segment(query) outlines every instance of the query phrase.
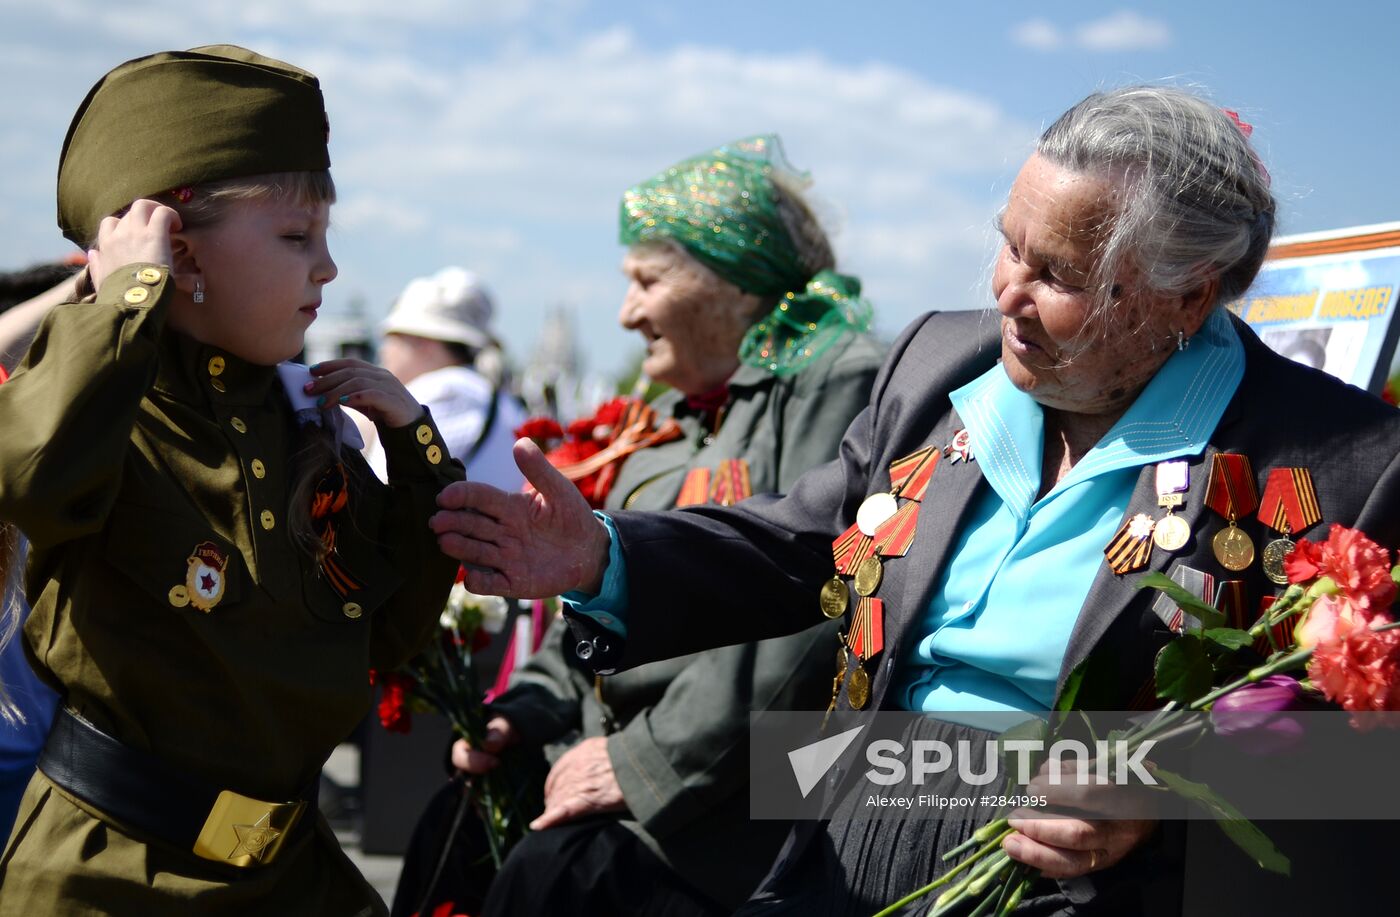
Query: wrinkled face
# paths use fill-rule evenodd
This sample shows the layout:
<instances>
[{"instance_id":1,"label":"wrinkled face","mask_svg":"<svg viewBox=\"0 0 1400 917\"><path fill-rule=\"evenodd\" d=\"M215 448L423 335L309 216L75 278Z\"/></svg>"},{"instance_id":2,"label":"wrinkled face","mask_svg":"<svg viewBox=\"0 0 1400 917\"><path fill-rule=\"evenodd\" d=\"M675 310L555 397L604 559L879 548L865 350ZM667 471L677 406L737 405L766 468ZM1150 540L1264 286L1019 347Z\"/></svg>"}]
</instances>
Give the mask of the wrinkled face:
<instances>
[{"instance_id":1,"label":"wrinkled face","mask_svg":"<svg viewBox=\"0 0 1400 917\"><path fill-rule=\"evenodd\" d=\"M303 347L305 332L315 319L322 299L322 288L338 274L327 247L329 203L304 204L287 198L236 200L216 222L181 232L187 252L176 259L193 261L203 279L205 302L197 304L182 297L172 311L171 325L207 344L218 346L247 361L268 366L294 357Z\"/></svg>"},{"instance_id":2,"label":"wrinkled face","mask_svg":"<svg viewBox=\"0 0 1400 917\"><path fill-rule=\"evenodd\" d=\"M630 249L621 266L630 283L619 316L620 325L643 335L648 350L641 369L652 379L673 386L685 394L700 394L722 385L738 366L738 347L760 303L757 297L744 293L691 258L669 246L643 243Z\"/></svg>"},{"instance_id":3,"label":"wrinkled face","mask_svg":"<svg viewBox=\"0 0 1400 917\"><path fill-rule=\"evenodd\" d=\"M1004 240L996 262L992 287L1002 319L1002 365L1013 383L1045 406L1074 413L1098 414L1126 409L1174 350L1177 329L1192 336L1207 316L1211 303L1201 296L1167 296L1145 290L1136 271L1129 266L1114 279L1114 302L1104 325L1087 327L1096 300L1090 285L1099 248L1117 206L1117 186L1107 179L1068 170L1034 154L1019 173L1000 221Z\"/></svg>"}]
</instances>

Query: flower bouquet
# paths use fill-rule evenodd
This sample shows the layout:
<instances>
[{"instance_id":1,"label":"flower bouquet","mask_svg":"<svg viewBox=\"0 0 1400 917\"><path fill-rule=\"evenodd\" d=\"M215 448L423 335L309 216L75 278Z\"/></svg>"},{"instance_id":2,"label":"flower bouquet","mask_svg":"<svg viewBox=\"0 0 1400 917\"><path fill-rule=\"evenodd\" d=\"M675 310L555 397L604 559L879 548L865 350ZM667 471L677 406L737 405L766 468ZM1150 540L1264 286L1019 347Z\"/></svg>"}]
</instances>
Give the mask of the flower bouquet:
<instances>
[{"instance_id":1,"label":"flower bouquet","mask_svg":"<svg viewBox=\"0 0 1400 917\"><path fill-rule=\"evenodd\" d=\"M1400 628L1392 608L1400 581L1400 566L1392 567L1390 552L1355 530L1333 524L1325 541L1299 540L1283 563L1289 584L1249 629L1225 627L1222 613L1159 572L1143 575L1139 585L1166 593L1188 615L1199 621L1159 651L1155 666L1156 693L1167 704L1127 729L1109 733L1110 746L1120 757L1149 741L1188 740L1213 727L1218 736L1244 728L1261 734L1265 742L1294 742L1296 725L1277 714L1311 705L1338 707L1351 713L1354 728L1372 729L1382 718L1362 714L1400 710ZM962 858L938 879L880 911L875 917L886 917L942 888L929 914L935 917L967 909L974 916L1011 914L1038 876L1034 870L1010 858L1001 845L1015 830L1004 816L979 828L968 841L945 855L946 861ZM1154 765L1151 773L1166 789L1210 812L1229 838L1261 868L1287 875L1291 865L1264 833L1209 787ZM1084 677L1083 667L1069 676L1056 712L1072 711Z\"/></svg>"},{"instance_id":2,"label":"flower bouquet","mask_svg":"<svg viewBox=\"0 0 1400 917\"><path fill-rule=\"evenodd\" d=\"M617 397L601 405L593 415L576 419L565 429L555 420L546 417L532 418L515 431L515 436L532 438L545 452L548 459L563 475L574 483L593 508L602 509L623 460L634 452L679 438L683 433L675 420L668 418L658 423L656 412L638 397Z\"/></svg>"},{"instance_id":3,"label":"flower bouquet","mask_svg":"<svg viewBox=\"0 0 1400 917\"><path fill-rule=\"evenodd\" d=\"M486 735L489 716L475 658L505 626L510 611L508 601L500 597L475 595L465 588L460 571L439 619L439 629L431 643L405 665L390 671L371 671L371 682L382 686L377 716L388 731L407 733L411 730L413 713L435 711L446 717L455 735L478 747ZM456 774L453 779L462 788L432 879L422 897L429 900L467 814L473 813L485 836L486 856L492 872L499 869L508 851L528 832L528 821L543 808L537 783L528 769L507 766L479 775Z\"/></svg>"}]
</instances>

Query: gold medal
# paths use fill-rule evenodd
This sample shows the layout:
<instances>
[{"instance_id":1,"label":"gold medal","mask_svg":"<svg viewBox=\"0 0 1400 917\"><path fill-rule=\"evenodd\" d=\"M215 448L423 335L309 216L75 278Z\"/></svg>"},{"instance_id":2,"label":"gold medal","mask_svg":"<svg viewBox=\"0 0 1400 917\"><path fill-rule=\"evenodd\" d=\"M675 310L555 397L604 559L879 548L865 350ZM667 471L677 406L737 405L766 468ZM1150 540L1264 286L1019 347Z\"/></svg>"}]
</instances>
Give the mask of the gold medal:
<instances>
[{"instance_id":1,"label":"gold medal","mask_svg":"<svg viewBox=\"0 0 1400 917\"><path fill-rule=\"evenodd\" d=\"M849 590L846 584L838 576L834 576L823 584L820 594L820 606L823 614L830 619L840 618L845 612L849 603Z\"/></svg>"},{"instance_id":2,"label":"gold medal","mask_svg":"<svg viewBox=\"0 0 1400 917\"><path fill-rule=\"evenodd\" d=\"M877 493L866 498L857 511L856 522L859 531L865 535L873 537L880 526L897 512L898 508L895 497L889 493Z\"/></svg>"},{"instance_id":3,"label":"gold medal","mask_svg":"<svg viewBox=\"0 0 1400 917\"><path fill-rule=\"evenodd\" d=\"M860 563L855 572L854 581L855 590L858 595L864 597L871 596L879 587L882 577L882 564L878 557L873 556L867 558Z\"/></svg>"},{"instance_id":4,"label":"gold medal","mask_svg":"<svg viewBox=\"0 0 1400 917\"><path fill-rule=\"evenodd\" d=\"M1170 514L1157 521L1153 534L1153 542L1164 551L1175 552L1185 546L1189 540L1191 534L1189 524L1179 516Z\"/></svg>"},{"instance_id":5,"label":"gold medal","mask_svg":"<svg viewBox=\"0 0 1400 917\"><path fill-rule=\"evenodd\" d=\"M1295 543L1285 535L1266 544L1262 553L1261 561L1263 571L1268 578L1277 585L1287 585L1289 581L1284 569L1284 560L1295 548Z\"/></svg>"},{"instance_id":6,"label":"gold medal","mask_svg":"<svg viewBox=\"0 0 1400 917\"><path fill-rule=\"evenodd\" d=\"M1244 570L1252 564L1255 556L1255 549L1251 539L1232 522L1228 527L1219 531L1213 538L1212 547L1215 557L1226 569L1236 572Z\"/></svg>"},{"instance_id":7,"label":"gold medal","mask_svg":"<svg viewBox=\"0 0 1400 917\"><path fill-rule=\"evenodd\" d=\"M861 710L868 704L870 692L870 682L868 674L861 663L857 662L856 666L850 673L846 682L848 701L852 709Z\"/></svg>"}]
</instances>

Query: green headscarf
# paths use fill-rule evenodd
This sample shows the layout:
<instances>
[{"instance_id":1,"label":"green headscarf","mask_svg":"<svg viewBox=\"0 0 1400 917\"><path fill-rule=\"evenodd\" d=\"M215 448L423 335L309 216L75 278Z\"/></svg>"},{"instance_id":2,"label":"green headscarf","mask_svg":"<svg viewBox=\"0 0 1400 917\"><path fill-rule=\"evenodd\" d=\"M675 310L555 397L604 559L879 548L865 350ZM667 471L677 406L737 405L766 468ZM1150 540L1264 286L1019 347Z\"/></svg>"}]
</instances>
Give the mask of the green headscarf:
<instances>
[{"instance_id":1,"label":"green headscarf","mask_svg":"<svg viewBox=\"0 0 1400 917\"><path fill-rule=\"evenodd\" d=\"M721 277L753 295L781 297L774 310L750 328L740 347L740 360L784 377L802 370L849 330L866 331L870 324L872 309L860 296L859 280L828 270L809 276L776 204L784 189L774 184L773 175L781 173L796 187L804 187L810 180L789 166L777 135L762 135L736 141L705 154L688 158L623 194L620 218L621 243L631 246L650 241L673 240Z\"/></svg>"}]
</instances>

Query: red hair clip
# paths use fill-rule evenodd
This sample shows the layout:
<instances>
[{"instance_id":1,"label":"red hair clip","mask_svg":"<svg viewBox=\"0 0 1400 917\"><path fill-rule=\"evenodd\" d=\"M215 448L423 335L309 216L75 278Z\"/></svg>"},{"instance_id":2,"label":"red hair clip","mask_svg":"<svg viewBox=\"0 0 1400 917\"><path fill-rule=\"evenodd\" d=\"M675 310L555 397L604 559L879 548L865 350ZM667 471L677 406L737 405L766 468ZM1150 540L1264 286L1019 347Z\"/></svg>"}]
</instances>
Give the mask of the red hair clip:
<instances>
[{"instance_id":1,"label":"red hair clip","mask_svg":"<svg viewBox=\"0 0 1400 917\"><path fill-rule=\"evenodd\" d=\"M1253 126L1241 119L1236 111L1222 108L1221 111L1229 117L1244 136L1247 138L1251 137L1253 130Z\"/></svg>"},{"instance_id":2,"label":"red hair clip","mask_svg":"<svg viewBox=\"0 0 1400 917\"><path fill-rule=\"evenodd\" d=\"M1248 143L1253 131L1253 126L1241 119L1236 111L1222 108L1221 111L1230 118L1239 130ZM1271 176L1256 152L1251 147L1250 151L1256 166L1259 170L1267 187L1271 185Z\"/></svg>"},{"instance_id":3,"label":"red hair clip","mask_svg":"<svg viewBox=\"0 0 1400 917\"><path fill-rule=\"evenodd\" d=\"M194 191L192 187L188 186L183 186L173 190L171 193L180 203L187 203L194 197Z\"/></svg>"}]
</instances>

